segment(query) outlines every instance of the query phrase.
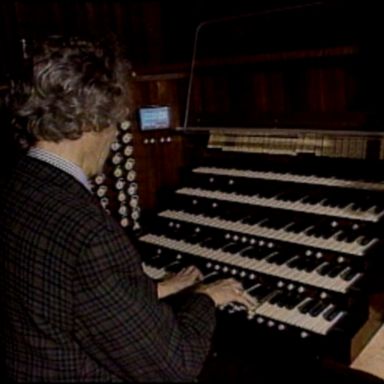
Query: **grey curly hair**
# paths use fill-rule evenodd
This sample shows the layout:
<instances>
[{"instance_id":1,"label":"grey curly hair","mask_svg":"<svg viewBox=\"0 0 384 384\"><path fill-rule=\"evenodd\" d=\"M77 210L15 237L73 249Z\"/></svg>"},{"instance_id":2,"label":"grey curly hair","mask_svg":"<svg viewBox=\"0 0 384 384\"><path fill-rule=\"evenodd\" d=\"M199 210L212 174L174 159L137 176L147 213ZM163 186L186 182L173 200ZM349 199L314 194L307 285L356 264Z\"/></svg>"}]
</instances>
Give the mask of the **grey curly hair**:
<instances>
[{"instance_id":1,"label":"grey curly hair","mask_svg":"<svg viewBox=\"0 0 384 384\"><path fill-rule=\"evenodd\" d=\"M19 128L19 135L30 144L40 140L58 142L64 139L76 140L86 131L99 131L123 121L128 115L127 98L131 68L129 62L124 58L120 47L115 40L109 40L103 43L86 41L75 38L51 37L35 45L31 58L31 68L30 79L19 88L14 106L14 112L16 124Z\"/></svg>"}]
</instances>

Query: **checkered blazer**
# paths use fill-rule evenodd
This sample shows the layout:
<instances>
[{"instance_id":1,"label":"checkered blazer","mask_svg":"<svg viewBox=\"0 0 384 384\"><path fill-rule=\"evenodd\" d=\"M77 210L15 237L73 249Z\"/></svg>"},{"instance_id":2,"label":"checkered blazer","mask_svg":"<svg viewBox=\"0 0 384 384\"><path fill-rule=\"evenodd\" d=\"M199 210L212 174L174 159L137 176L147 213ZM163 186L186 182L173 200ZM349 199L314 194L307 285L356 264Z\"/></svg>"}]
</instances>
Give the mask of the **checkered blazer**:
<instances>
[{"instance_id":1,"label":"checkered blazer","mask_svg":"<svg viewBox=\"0 0 384 384\"><path fill-rule=\"evenodd\" d=\"M168 304L157 300L155 284L143 272L138 253L122 229L96 202L92 195L70 175L42 161L24 156L17 164L9 180L1 186L0 199L1 304L5 312L5 343L6 363L9 377L17 381L80 382L98 382L117 381L134 382L191 381L198 375L208 352L215 323L214 306L211 298L202 294L191 294L176 311Z\"/></svg>"}]
</instances>

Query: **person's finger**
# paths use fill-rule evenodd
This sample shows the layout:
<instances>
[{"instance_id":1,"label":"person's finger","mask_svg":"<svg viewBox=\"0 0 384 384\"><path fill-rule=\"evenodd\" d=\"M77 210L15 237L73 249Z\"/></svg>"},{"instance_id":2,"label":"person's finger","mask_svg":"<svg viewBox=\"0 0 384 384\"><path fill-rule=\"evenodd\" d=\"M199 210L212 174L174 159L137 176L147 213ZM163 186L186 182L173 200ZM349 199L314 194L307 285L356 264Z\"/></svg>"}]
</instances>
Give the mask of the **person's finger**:
<instances>
[{"instance_id":1,"label":"person's finger","mask_svg":"<svg viewBox=\"0 0 384 384\"><path fill-rule=\"evenodd\" d=\"M203 277L204 277L202 273L199 269L196 268L195 267L193 272L195 277L195 281L199 281L203 279Z\"/></svg>"},{"instance_id":2,"label":"person's finger","mask_svg":"<svg viewBox=\"0 0 384 384\"><path fill-rule=\"evenodd\" d=\"M223 279L216 282L224 287L231 288L231 287L234 288L241 289L242 287L241 283L233 278L227 278Z\"/></svg>"},{"instance_id":3,"label":"person's finger","mask_svg":"<svg viewBox=\"0 0 384 384\"><path fill-rule=\"evenodd\" d=\"M258 304L258 301L253 297L243 290L236 290L235 293L235 301L246 306L246 307L250 309L254 309Z\"/></svg>"},{"instance_id":4,"label":"person's finger","mask_svg":"<svg viewBox=\"0 0 384 384\"><path fill-rule=\"evenodd\" d=\"M186 267L184 268L177 273L178 276L183 277L187 277L193 274L193 270L190 269L190 267Z\"/></svg>"},{"instance_id":5,"label":"person's finger","mask_svg":"<svg viewBox=\"0 0 384 384\"><path fill-rule=\"evenodd\" d=\"M200 272L196 267L192 266L187 266L189 267L185 267L178 272L181 274L185 274L183 275L191 274L195 273Z\"/></svg>"},{"instance_id":6,"label":"person's finger","mask_svg":"<svg viewBox=\"0 0 384 384\"><path fill-rule=\"evenodd\" d=\"M197 267L194 266L190 266L184 269L186 270L183 271L183 275L188 276L189 276L192 280L197 281L201 280L203 278L203 274L202 273Z\"/></svg>"}]
</instances>

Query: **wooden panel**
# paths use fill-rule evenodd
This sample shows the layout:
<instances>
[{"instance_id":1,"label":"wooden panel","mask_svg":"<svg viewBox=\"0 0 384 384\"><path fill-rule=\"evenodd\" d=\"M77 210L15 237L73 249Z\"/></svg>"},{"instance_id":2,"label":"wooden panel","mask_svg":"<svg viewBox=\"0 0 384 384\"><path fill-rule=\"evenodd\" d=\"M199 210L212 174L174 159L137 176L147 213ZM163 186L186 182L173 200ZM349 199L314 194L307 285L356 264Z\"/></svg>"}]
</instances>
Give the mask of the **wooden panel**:
<instances>
[{"instance_id":1,"label":"wooden panel","mask_svg":"<svg viewBox=\"0 0 384 384\"><path fill-rule=\"evenodd\" d=\"M182 137L166 130L161 132L155 132L144 134L140 134L135 137L135 156L136 160L137 180L139 187L139 193L141 206L145 214L154 209L158 203L158 194L161 189L168 188L175 188L179 182L180 173L181 169L184 164L183 145L184 145Z\"/></svg>"},{"instance_id":2,"label":"wooden panel","mask_svg":"<svg viewBox=\"0 0 384 384\"><path fill-rule=\"evenodd\" d=\"M158 202L158 193L161 188L175 188L179 181L181 167L185 165L184 152L184 142L181 136L174 132L174 128L180 126L183 118L187 87L187 78L183 77L172 79L155 78L143 80L139 78L133 83L132 112L135 116L133 126L135 155L139 189L140 201L144 214L154 209ZM141 132L138 125L137 112L138 108L147 105L168 105L171 110L171 129L155 131Z\"/></svg>"},{"instance_id":3,"label":"wooden panel","mask_svg":"<svg viewBox=\"0 0 384 384\"><path fill-rule=\"evenodd\" d=\"M347 125L351 119L351 127L357 127L361 122L361 115L365 112L358 94L359 73L357 69L358 56L357 51L344 57L320 57L318 61L314 59L315 51L311 50L308 57L305 52L296 52L296 58L281 62L229 63L220 67L200 67L193 77L189 126L258 127L263 125L284 127L286 120L293 124L304 128L309 123L308 128L316 126L326 128L328 124L333 130L336 122L344 120ZM357 114L357 121L353 121L353 114ZM300 120L300 115L305 116L304 120Z\"/></svg>"}]
</instances>

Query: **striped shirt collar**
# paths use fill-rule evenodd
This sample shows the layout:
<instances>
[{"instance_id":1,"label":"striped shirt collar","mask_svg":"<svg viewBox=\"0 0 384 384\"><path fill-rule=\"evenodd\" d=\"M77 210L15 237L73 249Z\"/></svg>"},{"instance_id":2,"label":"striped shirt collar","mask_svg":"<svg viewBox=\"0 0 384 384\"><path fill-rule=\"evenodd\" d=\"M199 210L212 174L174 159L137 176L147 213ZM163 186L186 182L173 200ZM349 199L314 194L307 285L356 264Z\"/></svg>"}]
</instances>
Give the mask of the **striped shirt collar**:
<instances>
[{"instance_id":1,"label":"striped shirt collar","mask_svg":"<svg viewBox=\"0 0 384 384\"><path fill-rule=\"evenodd\" d=\"M92 188L91 184L83 170L76 164L53 153L41 148L33 147L28 152L28 156L32 157L45 162L61 170L74 177L78 181L87 189L92 193Z\"/></svg>"}]
</instances>

